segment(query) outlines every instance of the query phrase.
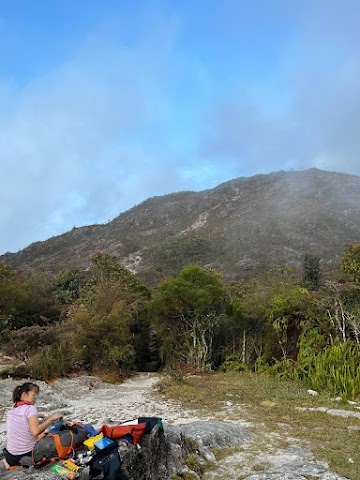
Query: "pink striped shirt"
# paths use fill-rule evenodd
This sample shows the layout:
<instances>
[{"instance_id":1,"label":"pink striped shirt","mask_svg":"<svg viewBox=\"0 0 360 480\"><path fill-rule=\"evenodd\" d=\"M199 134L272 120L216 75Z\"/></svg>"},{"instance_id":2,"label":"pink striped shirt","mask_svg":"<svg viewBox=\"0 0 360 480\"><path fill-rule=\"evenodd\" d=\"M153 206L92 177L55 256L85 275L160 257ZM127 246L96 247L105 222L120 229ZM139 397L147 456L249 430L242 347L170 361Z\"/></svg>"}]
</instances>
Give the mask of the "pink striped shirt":
<instances>
[{"instance_id":1,"label":"pink striped shirt","mask_svg":"<svg viewBox=\"0 0 360 480\"><path fill-rule=\"evenodd\" d=\"M33 405L22 405L12 409L7 412L6 428L7 434L7 445L6 447L9 452L14 455L20 455L28 452L33 449L37 437L33 436L30 430L28 420L30 416L38 416L38 409Z\"/></svg>"}]
</instances>

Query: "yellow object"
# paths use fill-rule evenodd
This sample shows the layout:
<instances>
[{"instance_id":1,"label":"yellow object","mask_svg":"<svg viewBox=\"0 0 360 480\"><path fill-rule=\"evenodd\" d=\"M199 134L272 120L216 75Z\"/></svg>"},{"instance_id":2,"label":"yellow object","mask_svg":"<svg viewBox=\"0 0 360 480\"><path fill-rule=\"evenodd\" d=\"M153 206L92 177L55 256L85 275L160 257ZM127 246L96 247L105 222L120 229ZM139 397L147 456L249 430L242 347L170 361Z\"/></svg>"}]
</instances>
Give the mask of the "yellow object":
<instances>
[{"instance_id":1,"label":"yellow object","mask_svg":"<svg viewBox=\"0 0 360 480\"><path fill-rule=\"evenodd\" d=\"M70 460L66 460L64 463L64 467L68 468L68 469L76 472L77 471L81 468L82 467L80 467L71 461Z\"/></svg>"},{"instance_id":2,"label":"yellow object","mask_svg":"<svg viewBox=\"0 0 360 480\"><path fill-rule=\"evenodd\" d=\"M103 433L101 433L96 436L90 438L83 442L89 450L94 450L94 443L102 438L103 438Z\"/></svg>"}]
</instances>

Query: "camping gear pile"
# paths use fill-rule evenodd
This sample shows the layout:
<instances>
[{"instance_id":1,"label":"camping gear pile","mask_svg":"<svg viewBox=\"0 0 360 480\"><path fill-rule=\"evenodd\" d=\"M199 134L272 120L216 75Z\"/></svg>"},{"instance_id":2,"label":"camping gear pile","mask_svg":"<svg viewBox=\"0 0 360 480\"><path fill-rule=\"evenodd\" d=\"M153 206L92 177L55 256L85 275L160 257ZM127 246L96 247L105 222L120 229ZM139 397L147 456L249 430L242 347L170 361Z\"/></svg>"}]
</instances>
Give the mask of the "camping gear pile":
<instances>
[{"instance_id":1,"label":"camping gear pile","mask_svg":"<svg viewBox=\"0 0 360 480\"><path fill-rule=\"evenodd\" d=\"M54 464L49 469L62 477L70 480L81 479L86 466L88 474L87 478L107 480L126 480L127 476L122 471L117 439L123 439L140 448L139 442L143 435L151 433L155 425L163 431L162 419L155 417L139 417L141 418L120 423L111 426L103 425L98 432L91 425L79 423L68 423L58 422L56 426L39 436L32 453L32 462L35 467L39 467L50 462Z\"/></svg>"}]
</instances>

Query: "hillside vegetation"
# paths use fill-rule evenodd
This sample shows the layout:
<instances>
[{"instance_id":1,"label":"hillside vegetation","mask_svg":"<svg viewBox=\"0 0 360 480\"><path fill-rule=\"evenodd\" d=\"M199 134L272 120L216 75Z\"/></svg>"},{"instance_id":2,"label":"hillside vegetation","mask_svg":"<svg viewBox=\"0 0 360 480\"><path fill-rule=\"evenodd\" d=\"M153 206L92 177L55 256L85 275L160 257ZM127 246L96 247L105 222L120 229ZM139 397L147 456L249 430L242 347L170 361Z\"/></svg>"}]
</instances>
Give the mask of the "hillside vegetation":
<instances>
[{"instance_id":1,"label":"hillside vegetation","mask_svg":"<svg viewBox=\"0 0 360 480\"><path fill-rule=\"evenodd\" d=\"M72 267L56 275L39 270L16 271L4 263L0 265L0 343L2 352L23 362L15 372L4 372L20 376L29 375L36 378L48 379L77 371L101 373L116 379L133 370L179 369L185 366L200 371L210 370L269 372L279 379L302 381L311 388L349 399L356 399L360 393L360 244L347 244L344 248L341 267L336 277L323 281L320 259L309 254L304 257L301 277L287 265L274 266L263 279L244 282L227 282L218 272L194 265L184 269L176 276L165 280L152 287L144 285L137 276L121 265L116 258L99 252L92 256L90 269L86 273Z\"/></svg>"},{"instance_id":2,"label":"hillside vegetation","mask_svg":"<svg viewBox=\"0 0 360 480\"><path fill-rule=\"evenodd\" d=\"M165 278L178 275L182 269L193 264L217 270L227 280L247 280L256 277L263 277L273 265L285 264L300 271L305 253L320 256L323 272L331 274L337 271L340 265L342 252L345 244L358 242L360 237L360 177L312 169L299 172L282 172L235 179L208 190L197 192L182 192L149 199L125 212L106 224L81 227L42 242L35 243L17 253L6 253L0 259L16 269L41 268L47 271L58 272L71 266L84 270L90 268L90 258L97 251L116 257L122 265L138 275L141 280L149 285L155 285Z\"/></svg>"}]
</instances>

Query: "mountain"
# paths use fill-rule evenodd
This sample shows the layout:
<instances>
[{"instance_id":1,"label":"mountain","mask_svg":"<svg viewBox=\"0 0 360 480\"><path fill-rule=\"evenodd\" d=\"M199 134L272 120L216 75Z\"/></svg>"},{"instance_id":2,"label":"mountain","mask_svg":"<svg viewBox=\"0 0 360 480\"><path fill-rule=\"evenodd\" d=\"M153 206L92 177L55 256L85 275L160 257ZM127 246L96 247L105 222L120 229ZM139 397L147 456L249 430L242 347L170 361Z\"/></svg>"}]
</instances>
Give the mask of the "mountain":
<instances>
[{"instance_id":1,"label":"mountain","mask_svg":"<svg viewBox=\"0 0 360 480\"><path fill-rule=\"evenodd\" d=\"M151 198L125 212L106 224L81 227L44 241L34 243L17 253L6 253L0 259L18 269L41 267L54 272L69 266L88 268L91 254L97 251L106 252L119 258L123 265L149 279L154 279L176 273L186 266L194 263L218 270L228 278L239 278L267 270L271 265L285 263L296 268L300 268L305 253L315 254L320 257L324 270L338 268L345 243L360 242L360 176L310 169L302 171L281 172L234 179L211 189L198 192L181 192Z\"/></svg>"}]
</instances>

